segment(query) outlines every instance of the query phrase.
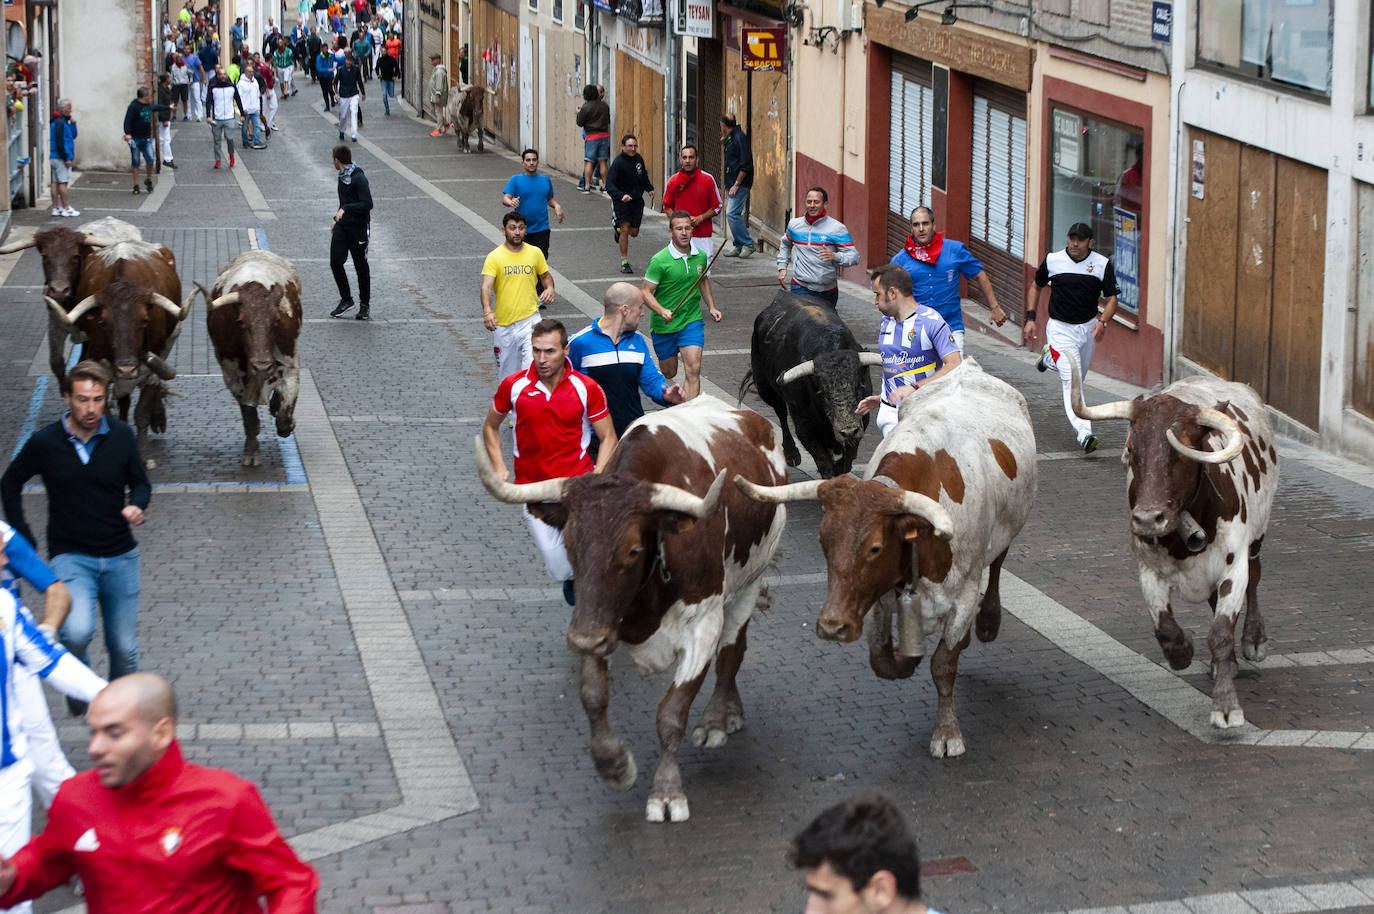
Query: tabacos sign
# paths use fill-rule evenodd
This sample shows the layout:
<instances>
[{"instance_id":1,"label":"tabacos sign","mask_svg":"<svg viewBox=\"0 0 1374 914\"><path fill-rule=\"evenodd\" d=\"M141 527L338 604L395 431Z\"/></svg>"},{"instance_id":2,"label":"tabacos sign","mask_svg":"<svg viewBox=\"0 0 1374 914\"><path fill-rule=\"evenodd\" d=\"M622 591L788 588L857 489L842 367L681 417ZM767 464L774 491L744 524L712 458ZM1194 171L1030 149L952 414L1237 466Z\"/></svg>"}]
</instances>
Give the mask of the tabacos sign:
<instances>
[{"instance_id":1,"label":"tabacos sign","mask_svg":"<svg viewBox=\"0 0 1374 914\"><path fill-rule=\"evenodd\" d=\"M748 71L786 71L786 27L771 28L742 26L740 32L740 42L742 69Z\"/></svg>"}]
</instances>

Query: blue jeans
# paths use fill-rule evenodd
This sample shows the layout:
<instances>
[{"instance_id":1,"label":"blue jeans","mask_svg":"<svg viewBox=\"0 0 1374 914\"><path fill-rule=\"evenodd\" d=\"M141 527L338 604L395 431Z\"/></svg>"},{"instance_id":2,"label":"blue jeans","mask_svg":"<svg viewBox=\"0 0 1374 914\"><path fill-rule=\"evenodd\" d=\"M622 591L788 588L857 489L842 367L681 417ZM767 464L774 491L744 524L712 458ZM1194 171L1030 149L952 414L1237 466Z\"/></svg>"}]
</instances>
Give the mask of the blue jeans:
<instances>
[{"instance_id":1,"label":"blue jeans","mask_svg":"<svg viewBox=\"0 0 1374 914\"><path fill-rule=\"evenodd\" d=\"M261 140L259 129L259 111L245 114L243 123L241 125L241 142L244 147L260 144ZM250 123L252 136L251 143L249 137L249 129Z\"/></svg>"},{"instance_id":2,"label":"blue jeans","mask_svg":"<svg viewBox=\"0 0 1374 914\"><path fill-rule=\"evenodd\" d=\"M749 197L750 189L741 187L736 191L734 196L726 196L726 212L728 226L736 247L753 246L754 243L749 233L745 213Z\"/></svg>"},{"instance_id":3,"label":"blue jeans","mask_svg":"<svg viewBox=\"0 0 1374 914\"><path fill-rule=\"evenodd\" d=\"M395 96L395 80L380 80L385 111L389 113L390 109L389 104L389 99Z\"/></svg>"},{"instance_id":4,"label":"blue jeans","mask_svg":"<svg viewBox=\"0 0 1374 914\"><path fill-rule=\"evenodd\" d=\"M64 581L72 595L71 611L59 634L63 645L78 659L88 664L88 648L94 636L96 604L98 600L105 631L105 643L110 659L109 679L138 671L137 625L140 584L140 563L138 549L111 557L98 557L75 553L61 553L49 561L53 571Z\"/></svg>"},{"instance_id":5,"label":"blue jeans","mask_svg":"<svg viewBox=\"0 0 1374 914\"><path fill-rule=\"evenodd\" d=\"M812 290L792 281L790 284L790 290L792 294L804 296L816 297L826 301L833 307L837 307L838 303L838 288L824 292L820 292Z\"/></svg>"}]
</instances>

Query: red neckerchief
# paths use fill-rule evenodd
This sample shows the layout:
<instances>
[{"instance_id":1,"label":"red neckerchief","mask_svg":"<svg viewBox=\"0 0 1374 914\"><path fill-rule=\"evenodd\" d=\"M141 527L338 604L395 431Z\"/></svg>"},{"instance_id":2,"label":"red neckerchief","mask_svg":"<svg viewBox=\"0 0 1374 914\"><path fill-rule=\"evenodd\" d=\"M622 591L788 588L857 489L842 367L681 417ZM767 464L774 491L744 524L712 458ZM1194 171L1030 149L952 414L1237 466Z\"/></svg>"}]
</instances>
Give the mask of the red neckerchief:
<instances>
[{"instance_id":1,"label":"red neckerchief","mask_svg":"<svg viewBox=\"0 0 1374 914\"><path fill-rule=\"evenodd\" d=\"M904 249L911 257L920 262L933 264L939 259L944 237L944 232L936 232L930 243L924 246L916 245L913 235L909 235L905 242Z\"/></svg>"},{"instance_id":2,"label":"red neckerchief","mask_svg":"<svg viewBox=\"0 0 1374 914\"><path fill-rule=\"evenodd\" d=\"M827 214L826 210L822 209L818 215L813 218L809 214L803 213L803 217L808 224L812 225L821 219L825 218Z\"/></svg>"},{"instance_id":3,"label":"red neckerchief","mask_svg":"<svg viewBox=\"0 0 1374 914\"><path fill-rule=\"evenodd\" d=\"M699 167L689 174L680 170L678 174L679 182L679 193L688 189L701 173L701 169Z\"/></svg>"}]
</instances>

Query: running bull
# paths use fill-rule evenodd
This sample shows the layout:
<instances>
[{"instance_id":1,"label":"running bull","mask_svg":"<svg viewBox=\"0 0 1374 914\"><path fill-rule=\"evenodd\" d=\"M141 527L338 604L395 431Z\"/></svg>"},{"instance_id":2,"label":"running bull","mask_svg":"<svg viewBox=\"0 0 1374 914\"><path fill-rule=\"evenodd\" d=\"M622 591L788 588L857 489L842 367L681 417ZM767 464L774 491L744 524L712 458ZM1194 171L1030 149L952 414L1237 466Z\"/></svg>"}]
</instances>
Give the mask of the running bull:
<instances>
[{"instance_id":1,"label":"running bull","mask_svg":"<svg viewBox=\"0 0 1374 914\"><path fill-rule=\"evenodd\" d=\"M742 382L739 394L741 400L752 383L761 397L777 414L783 437L784 453L788 466L799 466L801 459L789 425L789 415L802 445L811 455L824 479L850 472L869 419L854 412L860 401L872 393L868 367L882 365L879 353L862 352L852 332L832 308L816 304L817 300L779 291L773 302L756 317L751 344L751 369Z\"/></svg>"},{"instance_id":2,"label":"running bull","mask_svg":"<svg viewBox=\"0 0 1374 914\"><path fill-rule=\"evenodd\" d=\"M141 391L135 415L139 447L149 468L156 464L147 454L147 431L166 432L166 384L176 373L166 362L197 292L194 288L179 307L181 286L172 252L166 246L140 241L122 241L93 251L83 260L76 295L79 303L68 313L55 301L49 301L50 312L66 327L77 329L86 336L84 358L102 362L114 377L113 396L118 404L121 420L127 420L131 397L135 389Z\"/></svg>"},{"instance_id":3,"label":"running bull","mask_svg":"<svg viewBox=\"0 0 1374 914\"><path fill-rule=\"evenodd\" d=\"M952 700L959 656L969 644L971 627L984 643L995 639L1001 622L1000 571L1010 545L1030 514L1036 491L1037 471L1035 439L1023 396L967 358L949 374L921 387L901 403L898 424L879 446L862 481L848 476L773 487L735 480L750 496L769 503L817 499L824 508L819 537L827 560L828 587L815 630L822 639L852 643L867 629L872 670L882 678L910 678L925 652L925 632L938 632L939 641L930 666L939 697L930 753L935 757L958 756L966 751ZM987 591L980 597L981 575L988 570ZM897 644L893 645L893 618L897 628Z\"/></svg>"},{"instance_id":4,"label":"running bull","mask_svg":"<svg viewBox=\"0 0 1374 914\"><path fill-rule=\"evenodd\" d=\"M303 315L300 299L301 279L293 263L267 250L251 250L237 256L222 270L207 297L207 328L226 386L240 407L245 436L241 460L243 466L261 465L258 438L260 427L258 406L266 404L275 420L277 436L287 438L294 430L294 410L299 390L300 365L297 346Z\"/></svg>"},{"instance_id":5,"label":"running bull","mask_svg":"<svg viewBox=\"0 0 1374 914\"><path fill-rule=\"evenodd\" d=\"M1278 484L1278 462L1274 433L1262 401L1250 386L1206 376L1187 377L1152 396L1088 407L1083 402L1080 375L1074 365L1070 398L1076 415L1089 420L1126 419L1130 424L1123 460L1126 467L1132 550L1137 560L1142 591L1154 625L1155 637L1173 669L1188 668L1194 653L1193 643L1174 618L1171 601L1176 595L1191 601L1208 600L1214 613L1208 639L1214 678L1211 723L1218 729L1244 725L1244 714L1235 692L1235 625L1243 605L1245 612L1242 637L1243 657L1257 662L1267 655L1267 637L1257 598L1261 550Z\"/></svg>"},{"instance_id":6,"label":"running bull","mask_svg":"<svg viewBox=\"0 0 1374 914\"><path fill-rule=\"evenodd\" d=\"M18 253L30 247L36 247L42 260L45 281L44 296L50 309L48 340L51 371L60 383L65 379L66 361L65 344L69 338L75 345L86 341L83 332L59 318L57 311L69 312L75 302L75 291L80 279L82 265L86 257L94 251L123 240L141 240L141 234L135 226L111 216L85 223L76 229L56 227L37 232L29 239L9 243L0 248L0 254Z\"/></svg>"},{"instance_id":7,"label":"running bull","mask_svg":"<svg viewBox=\"0 0 1374 914\"><path fill-rule=\"evenodd\" d=\"M438 115L439 124L438 131L446 132L449 126L453 126L459 150L470 153L470 136L475 130L478 152L484 152L483 122L485 98L487 94L495 95L494 90L476 85L459 85L448 93L447 101Z\"/></svg>"},{"instance_id":8,"label":"running bull","mask_svg":"<svg viewBox=\"0 0 1374 914\"><path fill-rule=\"evenodd\" d=\"M734 410L707 395L686 404L644 416L630 425L602 473L516 486L497 479L479 435L475 447L482 484L500 501L525 504L542 520L562 529L577 584L577 602L567 634L569 648L581 655L581 699L590 722L592 759L603 782L614 790L629 790L638 776L634 758L608 721L608 660L619 642L624 641L634 662L645 672L660 672L676 664L673 682L657 711L657 728L662 754L645 810L648 821L686 821L690 812L676 757L693 701L715 659L716 687L692 735L693 746L718 747L743 726L744 711L735 680L746 649L746 625L762 598L762 576L779 546L786 508L750 500L724 481L734 475L766 487L786 481L784 460L768 421L749 410Z\"/></svg>"}]
</instances>

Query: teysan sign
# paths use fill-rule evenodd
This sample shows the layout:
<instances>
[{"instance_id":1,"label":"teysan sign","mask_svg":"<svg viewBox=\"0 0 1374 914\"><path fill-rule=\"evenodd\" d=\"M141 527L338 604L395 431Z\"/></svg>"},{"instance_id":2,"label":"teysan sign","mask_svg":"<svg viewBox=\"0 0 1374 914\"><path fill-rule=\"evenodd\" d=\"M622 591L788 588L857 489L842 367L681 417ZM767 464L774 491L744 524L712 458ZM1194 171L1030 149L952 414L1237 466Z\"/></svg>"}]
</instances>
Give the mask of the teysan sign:
<instances>
[{"instance_id":1,"label":"teysan sign","mask_svg":"<svg viewBox=\"0 0 1374 914\"><path fill-rule=\"evenodd\" d=\"M714 38L714 0L677 0L676 33L683 36L706 38Z\"/></svg>"}]
</instances>

